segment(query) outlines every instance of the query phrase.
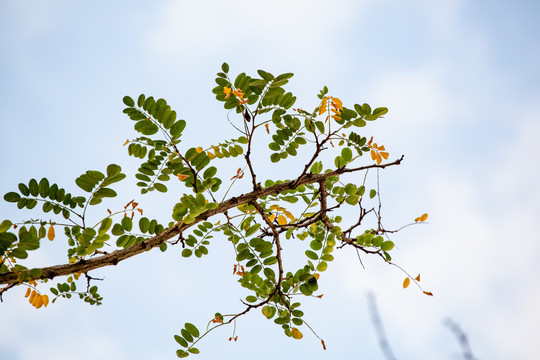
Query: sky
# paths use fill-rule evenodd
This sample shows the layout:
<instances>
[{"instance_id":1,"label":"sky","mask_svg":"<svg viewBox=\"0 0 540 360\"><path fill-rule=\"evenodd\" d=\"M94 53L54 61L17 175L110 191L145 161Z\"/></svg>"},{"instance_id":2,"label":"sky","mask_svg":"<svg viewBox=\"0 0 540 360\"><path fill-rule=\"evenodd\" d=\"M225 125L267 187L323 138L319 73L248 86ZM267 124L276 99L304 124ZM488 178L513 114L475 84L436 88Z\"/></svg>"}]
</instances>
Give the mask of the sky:
<instances>
[{"instance_id":1,"label":"sky","mask_svg":"<svg viewBox=\"0 0 540 360\"><path fill-rule=\"evenodd\" d=\"M396 229L425 212L430 214L426 225L408 227L394 235L394 261L412 274L422 273L422 286L436 296L428 297L413 287L402 289L403 272L374 258L364 257L364 270L353 252L342 248L320 282L323 299L304 299L305 318L327 345L326 351L307 329L299 342L285 337L280 328L253 311L237 322L238 342L228 342L233 328L221 328L202 342L198 359L274 358L299 356L314 359L384 359L368 311L368 293L374 293L389 343L398 359L458 359L461 351L457 339L442 323L449 317L465 331L477 359L535 359L540 324L539 242L536 224L540 211L540 163L535 156L540 150L540 46L539 3L534 1L437 1L349 0L201 1L4 1L0 1L0 164L0 194L15 190L19 182L45 177L76 193L75 178L89 169L104 170L109 163L120 164L130 179L117 189L120 196L105 206L119 208L135 197L147 215L166 219L182 192L140 196L133 177L138 166L121 144L137 136L123 112L122 96L144 94L163 97L187 123L182 146L207 146L237 135L227 121L227 113L210 92L222 62L228 62L233 73L264 71L295 74L287 88L298 96L296 107L317 107L316 93L325 85L346 104L363 103L390 108L387 116L363 129L386 146L392 159L406 155L401 166L379 172L385 224ZM216 238L204 259L184 259L175 247L164 253L154 250L91 274L104 279L99 285L104 305L94 308L76 299L58 301L39 311L29 305L22 286L9 290L0 304L0 360L26 360L38 358L72 359L173 359L178 346L173 339L187 321L203 328L214 313L240 311L243 292L232 273L233 254L226 242ZM60 237L33 254L32 267L65 263L65 246ZM264 155L256 154L256 169L265 177L289 178L293 162L270 168ZM0 219L19 221L33 215L1 200ZM224 163L223 178L236 174L237 162Z\"/></svg>"}]
</instances>

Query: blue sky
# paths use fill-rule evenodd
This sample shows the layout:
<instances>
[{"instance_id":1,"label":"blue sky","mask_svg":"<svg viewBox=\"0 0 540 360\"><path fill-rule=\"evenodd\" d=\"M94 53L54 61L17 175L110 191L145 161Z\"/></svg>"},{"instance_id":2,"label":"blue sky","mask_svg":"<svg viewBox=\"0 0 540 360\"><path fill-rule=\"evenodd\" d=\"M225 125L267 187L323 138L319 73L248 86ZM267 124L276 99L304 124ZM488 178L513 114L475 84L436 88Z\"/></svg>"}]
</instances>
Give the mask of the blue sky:
<instances>
[{"instance_id":1,"label":"blue sky","mask_svg":"<svg viewBox=\"0 0 540 360\"><path fill-rule=\"evenodd\" d=\"M238 343L227 342L232 329L219 330L201 345L199 359L246 358L256 351L258 359L274 358L272 349L315 359L344 358L383 359L368 313L366 293L373 290L393 351L399 359L454 359L460 348L441 320L450 316L468 333L474 354L480 359L535 358L540 296L537 233L540 163L535 157L540 149L540 89L539 2L529 1L346 1L182 1L162 0L150 2L1 1L0 8L0 105L2 112L0 139L0 192L5 193L33 177L45 177L75 192L74 178L89 169L104 169L108 163L119 163L128 174L136 172L137 162L126 154L123 141L136 136L128 119L122 113L122 96L142 93L165 98L188 124L183 146L207 146L235 134L226 121L226 114L211 92L214 77L223 61L230 63L232 73L264 69L273 73L295 72L289 88L299 97L296 105L307 108L316 106L315 96L324 84L346 104L366 102L390 108L387 117L365 129L384 143L392 156L406 155L402 166L380 173L385 221L395 228L428 211L430 224L408 228L393 237L399 248L393 259L413 274L421 272L423 286L436 295L430 299L414 289L401 289L402 272L368 257L364 271L352 252L341 251L321 282L324 298L305 302L307 318L329 347L323 352L317 339L306 331L301 342L286 338L278 328L258 314L250 314L237 324ZM216 239L206 260L183 259L175 248L163 254L155 250L109 269L96 270L94 276L106 278L100 288L105 299L102 307L88 307L77 300L63 301L37 311L26 302L23 288L8 291L0 308L0 359L18 360L41 358L78 359L173 359L176 346L172 336L188 321L201 326L216 311L239 311L242 293L231 274L232 250ZM167 218L175 196L142 197L134 185L126 183L119 191L118 202L106 205L120 207L135 196L148 216ZM36 266L63 263L65 251L61 241L44 244L34 261ZM0 204L0 219L22 220L12 204ZM286 166L269 170L261 155L257 164L263 177L287 171ZM224 164L230 171L234 176L238 163Z\"/></svg>"}]
</instances>

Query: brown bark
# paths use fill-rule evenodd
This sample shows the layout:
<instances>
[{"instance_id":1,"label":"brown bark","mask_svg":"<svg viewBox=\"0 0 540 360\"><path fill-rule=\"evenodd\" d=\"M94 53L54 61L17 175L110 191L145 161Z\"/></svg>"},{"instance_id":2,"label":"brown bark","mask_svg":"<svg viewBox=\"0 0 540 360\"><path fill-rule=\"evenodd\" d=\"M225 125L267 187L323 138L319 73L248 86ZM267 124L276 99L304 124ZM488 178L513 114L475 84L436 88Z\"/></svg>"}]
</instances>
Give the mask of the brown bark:
<instances>
[{"instance_id":1,"label":"brown bark","mask_svg":"<svg viewBox=\"0 0 540 360\"><path fill-rule=\"evenodd\" d=\"M121 261L159 246L165 241L171 239L194 225L211 217L243 204L252 202L262 197L276 194L293 189L301 185L316 183L333 176L351 172L355 172L375 168L384 168L395 165L399 165L403 159L403 155L401 158L393 162L379 165L375 164L366 166L349 169L345 168L340 168L324 174L313 174L309 173L301 175L299 178L279 184L265 188L260 188L237 197L233 197L219 204L215 209L209 210L198 216L194 222L190 224L186 224L178 223L155 236L127 248L119 250L100 256L70 264L65 264L42 268L42 276L28 280L51 279L58 276L63 276L78 273L84 273L99 268L112 265L116 265ZM0 275L0 285L19 283L18 272L9 272Z\"/></svg>"}]
</instances>

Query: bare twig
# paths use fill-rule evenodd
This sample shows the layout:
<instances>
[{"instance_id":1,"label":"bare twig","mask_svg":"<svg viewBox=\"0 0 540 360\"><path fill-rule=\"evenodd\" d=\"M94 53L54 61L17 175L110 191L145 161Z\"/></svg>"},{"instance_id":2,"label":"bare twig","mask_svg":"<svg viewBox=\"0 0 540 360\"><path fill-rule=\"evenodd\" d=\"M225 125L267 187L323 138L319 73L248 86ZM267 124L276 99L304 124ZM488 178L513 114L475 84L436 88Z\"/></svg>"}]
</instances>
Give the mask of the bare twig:
<instances>
[{"instance_id":1,"label":"bare twig","mask_svg":"<svg viewBox=\"0 0 540 360\"><path fill-rule=\"evenodd\" d=\"M457 323L451 319L448 318L443 321L444 325L448 327L454 334L458 340L462 350L462 355L465 360L474 360L476 359L473 355L466 335Z\"/></svg>"},{"instance_id":2,"label":"bare twig","mask_svg":"<svg viewBox=\"0 0 540 360\"><path fill-rule=\"evenodd\" d=\"M388 341L386 335L384 331L383 325L379 316L378 310L376 305L375 296L371 291L368 296L368 305L373 325L376 331L380 347L386 359L391 360L396 360L396 358L393 354Z\"/></svg>"}]
</instances>

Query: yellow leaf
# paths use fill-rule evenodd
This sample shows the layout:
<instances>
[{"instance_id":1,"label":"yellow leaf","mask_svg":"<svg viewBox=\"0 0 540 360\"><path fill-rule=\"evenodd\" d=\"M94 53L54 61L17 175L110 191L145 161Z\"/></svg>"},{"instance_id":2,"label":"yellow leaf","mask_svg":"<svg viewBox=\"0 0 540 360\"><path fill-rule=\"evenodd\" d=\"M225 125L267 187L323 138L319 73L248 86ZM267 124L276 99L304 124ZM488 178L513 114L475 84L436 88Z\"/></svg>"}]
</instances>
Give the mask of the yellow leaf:
<instances>
[{"instance_id":1,"label":"yellow leaf","mask_svg":"<svg viewBox=\"0 0 540 360\"><path fill-rule=\"evenodd\" d=\"M51 225L48 230L47 234L47 238L51 241L54 240L55 236L55 231L53 226Z\"/></svg>"},{"instance_id":2,"label":"yellow leaf","mask_svg":"<svg viewBox=\"0 0 540 360\"><path fill-rule=\"evenodd\" d=\"M143 214L143 210L139 208L135 209L140 212L141 216Z\"/></svg>"},{"instance_id":3,"label":"yellow leaf","mask_svg":"<svg viewBox=\"0 0 540 360\"><path fill-rule=\"evenodd\" d=\"M202 147L197 147L196 150L197 153L201 153L203 151Z\"/></svg>"},{"instance_id":4,"label":"yellow leaf","mask_svg":"<svg viewBox=\"0 0 540 360\"><path fill-rule=\"evenodd\" d=\"M325 111L326 113L327 107L328 97L325 97L322 101L320 106L319 109L319 115L322 115Z\"/></svg>"},{"instance_id":5,"label":"yellow leaf","mask_svg":"<svg viewBox=\"0 0 540 360\"><path fill-rule=\"evenodd\" d=\"M38 310L42 305L43 307L43 297L40 295L38 295L34 304L33 304Z\"/></svg>"},{"instance_id":6,"label":"yellow leaf","mask_svg":"<svg viewBox=\"0 0 540 360\"><path fill-rule=\"evenodd\" d=\"M389 155L389 153L387 152L380 152L380 154L384 159L388 159Z\"/></svg>"},{"instance_id":7,"label":"yellow leaf","mask_svg":"<svg viewBox=\"0 0 540 360\"><path fill-rule=\"evenodd\" d=\"M231 92L236 96L240 98L244 98L242 97L246 94L242 92L242 89L238 89Z\"/></svg>"},{"instance_id":8,"label":"yellow leaf","mask_svg":"<svg viewBox=\"0 0 540 360\"><path fill-rule=\"evenodd\" d=\"M231 96L230 95L232 89L228 87L224 87L223 89L223 93L226 95L225 98L226 99L227 99Z\"/></svg>"},{"instance_id":9,"label":"yellow leaf","mask_svg":"<svg viewBox=\"0 0 540 360\"><path fill-rule=\"evenodd\" d=\"M377 164L380 164L382 162L382 158L380 154L378 153L376 153L376 160Z\"/></svg>"},{"instance_id":10,"label":"yellow leaf","mask_svg":"<svg viewBox=\"0 0 540 360\"><path fill-rule=\"evenodd\" d=\"M37 294L38 293L34 290L32 290L29 300L30 303L33 304L33 302Z\"/></svg>"},{"instance_id":11,"label":"yellow leaf","mask_svg":"<svg viewBox=\"0 0 540 360\"><path fill-rule=\"evenodd\" d=\"M26 292L25 297L29 297L31 293L31 290L33 290L29 287L28 287Z\"/></svg>"},{"instance_id":12,"label":"yellow leaf","mask_svg":"<svg viewBox=\"0 0 540 360\"><path fill-rule=\"evenodd\" d=\"M292 337L295 339L302 339L303 337L303 335L297 328L293 327L292 330Z\"/></svg>"},{"instance_id":13,"label":"yellow leaf","mask_svg":"<svg viewBox=\"0 0 540 360\"><path fill-rule=\"evenodd\" d=\"M183 181L190 176L186 175L185 175L178 173L177 175L179 180L182 181Z\"/></svg>"},{"instance_id":14,"label":"yellow leaf","mask_svg":"<svg viewBox=\"0 0 540 360\"><path fill-rule=\"evenodd\" d=\"M333 105L339 109L341 110L343 108L342 103L343 102L339 99L334 97L330 98L332 99L332 105Z\"/></svg>"},{"instance_id":15,"label":"yellow leaf","mask_svg":"<svg viewBox=\"0 0 540 360\"><path fill-rule=\"evenodd\" d=\"M75 273L74 276L75 280L78 280L81 274L82 273Z\"/></svg>"},{"instance_id":16,"label":"yellow leaf","mask_svg":"<svg viewBox=\"0 0 540 360\"><path fill-rule=\"evenodd\" d=\"M337 115L333 115L331 116L334 120L339 121L341 120L341 117Z\"/></svg>"},{"instance_id":17,"label":"yellow leaf","mask_svg":"<svg viewBox=\"0 0 540 360\"><path fill-rule=\"evenodd\" d=\"M275 210L279 208L279 206L275 204L273 205L272 205L268 208L271 210Z\"/></svg>"},{"instance_id":18,"label":"yellow leaf","mask_svg":"<svg viewBox=\"0 0 540 360\"><path fill-rule=\"evenodd\" d=\"M410 279L408 276L403 282L403 288L407 288L410 284Z\"/></svg>"},{"instance_id":19,"label":"yellow leaf","mask_svg":"<svg viewBox=\"0 0 540 360\"><path fill-rule=\"evenodd\" d=\"M43 301L43 305L46 307L47 307L49 303L49 299L48 295L43 295L42 297Z\"/></svg>"},{"instance_id":20,"label":"yellow leaf","mask_svg":"<svg viewBox=\"0 0 540 360\"><path fill-rule=\"evenodd\" d=\"M427 220L428 216L427 212L426 214L425 212L421 217L420 215L419 221L422 222L426 220Z\"/></svg>"},{"instance_id":21,"label":"yellow leaf","mask_svg":"<svg viewBox=\"0 0 540 360\"><path fill-rule=\"evenodd\" d=\"M207 154L207 155L211 160L213 159L217 157L212 153L213 152L208 151Z\"/></svg>"},{"instance_id":22,"label":"yellow leaf","mask_svg":"<svg viewBox=\"0 0 540 360\"><path fill-rule=\"evenodd\" d=\"M273 222L276 217L275 213L274 215L273 213L271 216L270 214L269 221L272 222Z\"/></svg>"},{"instance_id":23,"label":"yellow leaf","mask_svg":"<svg viewBox=\"0 0 540 360\"><path fill-rule=\"evenodd\" d=\"M125 140L127 141L122 145L124 146L128 144L129 142L129 140Z\"/></svg>"},{"instance_id":24,"label":"yellow leaf","mask_svg":"<svg viewBox=\"0 0 540 360\"><path fill-rule=\"evenodd\" d=\"M384 145L382 145L378 147L379 152L380 151L384 151L385 149Z\"/></svg>"},{"instance_id":25,"label":"yellow leaf","mask_svg":"<svg viewBox=\"0 0 540 360\"><path fill-rule=\"evenodd\" d=\"M279 225L283 225L287 224L287 220L286 219L283 215L279 215L277 218L278 223Z\"/></svg>"},{"instance_id":26,"label":"yellow leaf","mask_svg":"<svg viewBox=\"0 0 540 360\"><path fill-rule=\"evenodd\" d=\"M312 275L317 279L318 281L320 276L318 273L316 273Z\"/></svg>"},{"instance_id":27,"label":"yellow leaf","mask_svg":"<svg viewBox=\"0 0 540 360\"><path fill-rule=\"evenodd\" d=\"M284 210L286 211L283 212L285 216L287 216L289 219L294 220L295 218L293 214L288 211Z\"/></svg>"},{"instance_id":28,"label":"yellow leaf","mask_svg":"<svg viewBox=\"0 0 540 360\"><path fill-rule=\"evenodd\" d=\"M419 282L420 282L420 274L418 274L418 276L414 279Z\"/></svg>"},{"instance_id":29,"label":"yellow leaf","mask_svg":"<svg viewBox=\"0 0 540 360\"><path fill-rule=\"evenodd\" d=\"M372 160L376 160L376 152L373 150L371 150L370 153Z\"/></svg>"}]
</instances>

